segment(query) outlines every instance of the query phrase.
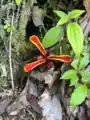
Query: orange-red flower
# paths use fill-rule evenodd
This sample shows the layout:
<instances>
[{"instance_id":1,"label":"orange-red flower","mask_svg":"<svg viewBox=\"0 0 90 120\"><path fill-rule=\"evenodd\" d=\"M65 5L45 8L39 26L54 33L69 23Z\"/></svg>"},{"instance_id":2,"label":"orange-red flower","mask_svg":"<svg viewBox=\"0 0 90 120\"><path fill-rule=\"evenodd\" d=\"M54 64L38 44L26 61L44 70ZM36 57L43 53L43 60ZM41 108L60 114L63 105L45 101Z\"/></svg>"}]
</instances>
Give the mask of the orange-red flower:
<instances>
[{"instance_id":1,"label":"orange-red flower","mask_svg":"<svg viewBox=\"0 0 90 120\"><path fill-rule=\"evenodd\" d=\"M34 35L30 37L30 41L38 48L41 53L41 55L37 57L35 62L29 63L24 66L24 68L25 72L29 72L30 71L36 67L42 64L47 63L50 61L56 60L54 61L58 60L57 61L67 62L67 63L71 61L71 57L68 55L62 55L58 56L60 55L55 55L51 53L47 53L47 51L45 49L37 36Z\"/></svg>"}]
</instances>

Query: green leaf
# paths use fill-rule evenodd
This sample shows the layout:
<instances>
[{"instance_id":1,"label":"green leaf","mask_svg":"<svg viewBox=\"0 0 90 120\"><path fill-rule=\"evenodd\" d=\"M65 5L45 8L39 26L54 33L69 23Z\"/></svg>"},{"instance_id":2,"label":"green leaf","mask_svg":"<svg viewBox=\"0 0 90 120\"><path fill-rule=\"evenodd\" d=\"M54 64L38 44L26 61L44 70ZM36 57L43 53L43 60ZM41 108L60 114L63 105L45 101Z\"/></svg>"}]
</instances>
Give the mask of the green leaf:
<instances>
[{"instance_id":1,"label":"green leaf","mask_svg":"<svg viewBox=\"0 0 90 120\"><path fill-rule=\"evenodd\" d=\"M71 11L68 15L69 19L74 19L79 17L79 16L85 12L84 10L75 10Z\"/></svg>"},{"instance_id":2,"label":"green leaf","mask_svg":"<svg viewBox=\"0 0 90 120\"><path fill-rule=\"evenodd\" d=\"M6 24L5 26L4 24L4 29L7 29L9 25L10 24Z\"/></svg>"},{"instance_id":3,"label":"green leaf","mask_svg":"<svg viewBox=\"0 0 90 120\"><path fill-rule=\"evenodd\" d=\"M17 5L19 6L21 4L22 0L15 0Z\"/></svg>"},{"instance_id":4,"label":"green leaf","mask_svg":"<svg viewBox=\"0 0 90 120\"><path fill-rule=\"evenodd\" d=\"M54 13L56 13L58 17L59 16L61 19L58 21L57 26L62 25L68 22L68 15L64 12L56 10L54 10Z\"/></svg>"},{"instance_id":5,"label":"green leaf","mask_svg":"<svg viewBox=\"0 0 90 120\"><path fill-rule=\"evenodd\" d=\"M79 69L82 69L88 65L89 61L89 55L84 56L83 58L81 58L79 66Z\"/></svg>"},{"instance_id":6,"label":"green leaf","mask_svg":"<svg viewBox=\"0 0 90 120\"><path fill-rule=\"evenodd\" d=\"M62 75L61 79L67 80L68 79L72 79L74 77L72 76L77 76L77 71L72 69L71 69L67 71Z\"/></svg>"},{"instance_id":7,"label":"green leaf","mask_svg":"<svg viewBox=\"0 0 90 120\"><path fill-rule=\"evenodd\" d=\"M71 86L75 85L75 87L78 81L78 77L79 76L75 75L71 77L73 78L70 80L70 86Z\"/></svg>"},{"instance_id":8,"label":"green leaf","mask_svg":"<svg viewBox=\"0 0 90 120\"><path fill-rule=\"evenodd\" d=\"M7 29L7 32L10 32L11 30L11 28L9 26Z\"/></svg>"},{"instance_id":9,"label":"green leaf","mask_svg":"<svg viewBox=\"0 0 90 120\"><path fill-rule=\"evenodd\" d=\"M67 30L67 36L70 43L73 49L73 50L77 57L80 57L81 51L82 53L83 45L84 38L82 30L78 24L74 23L70 23L69 25L68 23Z\"/></svg>"},{"instance_id":10,"label":"green leaf","mask_svg":"<svg viewBox=\"0 0 90 120\"><path fill-rule=\"evenodd\" d=\"M54 27L52 28L47 32L42 41L43 46L46 48L47 48L55 44L55 42L56 44L59 39L60 41L60 38L64 35L64 31L62 27Z\"/></svg>"},{"instance_id":11,"label":"green leaf","mask_svg":"<svg viewBox=\"0 0 90 120\"><path fill-rule=\"evenodd\" d=\"M54 13L58 15L56 16L62 17L60 18L68 17L68 15L64 12L56 10L54 10Z\"/></svg>"},{"instance_id":12,"label":"green leaf","mask_svg":"<svg viewBox=\"0 0 90 120\"><path fill-rule=\"evenodd\" d=\"M64 24L68 22L68 17L66 16L62 18L58 21L57 26L63 25Z\"/></svg>"},{"instance_id":13,"label":"green leaf","mask_svg":"<svg viewBox=\"0 0 90 120\"><path fill-rule=\"evenodd\" d=\"M75 69L79 68L78 67L78 63L79 61L80 60L76 59L72 61L74 62L71 63L71 66Z\"/></svg>"},{"instance_id":14,"label":"green leaf","mask_svg":"<svg viewBox=\"0 0 90 120\"><path fill-rule=\"evenodd\" d=\"M80 71L80 75L82 76L82 81L85 82L86 82L90 81L90 72L86 71Z\"/></svg>"},{"instance_id":15,"label":"green leaf","mask_svg":"<svg viewBox=\"0 0 90 120\"><path fill-rule=\"evenodd\" d=\"M86 85L79 85L74 91L71 96L70 103L71 106L75 106L81 104L85 99L87 95L87 89Z\"/></svg>"},{"instance_id":16,"label":"green leaf","mask_svg":"<svg viewBox=\"0 0 90 120\"><path fill-rule=\"evenodd\" d=\"M9 24L6 24L4 27L4 28L7 32L11 32L10 31L15 29L15 27Z\"/></svg>"}]
</instances>

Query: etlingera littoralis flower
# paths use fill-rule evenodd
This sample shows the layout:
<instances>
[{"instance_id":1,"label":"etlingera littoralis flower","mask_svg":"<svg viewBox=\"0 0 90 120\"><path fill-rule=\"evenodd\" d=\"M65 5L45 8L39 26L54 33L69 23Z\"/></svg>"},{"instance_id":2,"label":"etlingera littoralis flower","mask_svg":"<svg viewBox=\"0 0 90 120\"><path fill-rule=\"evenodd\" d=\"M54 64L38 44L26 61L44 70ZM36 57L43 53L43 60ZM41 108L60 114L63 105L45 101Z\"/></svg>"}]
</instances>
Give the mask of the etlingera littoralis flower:
<instances>
[{"instance_id":1,"label":"etlingera littoralis flower","mask_svg":"<svg viewBox=\"0 0 90 120\"><path fill-rule=\"evenodd\" d=\"M46 51L39 39L36 35L34 35L30 37L30 41L38 48L41 53L42 54L36 57L36 61L26 64L24 67L25 72L29 72L30 71L36 67L40 65L45 64L49 62L54 60L55 61L59 61L66 62L67 63L71 61L71 56L67 55L55 55L49 52L47 52L47 49Z\"/></svg>"}]
</instances>

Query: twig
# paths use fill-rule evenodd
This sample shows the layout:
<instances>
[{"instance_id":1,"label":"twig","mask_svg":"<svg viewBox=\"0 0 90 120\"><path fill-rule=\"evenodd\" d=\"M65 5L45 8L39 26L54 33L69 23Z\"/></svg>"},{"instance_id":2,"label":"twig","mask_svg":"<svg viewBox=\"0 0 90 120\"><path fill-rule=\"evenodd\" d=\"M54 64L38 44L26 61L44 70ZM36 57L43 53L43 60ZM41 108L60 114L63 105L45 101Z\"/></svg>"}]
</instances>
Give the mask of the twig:
<instances>
[{"instance_id":1,"label":"twig","mask_svg":"<svg viewBox=\"0 0 90 120\"><path fill-rule=\"evenodd\" d=\"M10 33L9 46L9 60L10 72L11 82L13 94L14 96L14 84L13 75L12 62L12 58L11 60L12 55L11 51L11 47L12 41L11 43L12 39L12 33L13 33L11 29ZM11 26L13 26L14 16L14 8L13 11L11 23Z\"/></svg>"},{"instance_id":2,"label":"twig","mask_svg":"<svg viewBox=\"0 0 90 120\"><path fill-rule=\"evenodd\" d=\"M27 108L26 111L27 109L27 113L28 111L31 116L32 116L33 120L36 120L32 112Z\"/></svg>"}]
</instances>

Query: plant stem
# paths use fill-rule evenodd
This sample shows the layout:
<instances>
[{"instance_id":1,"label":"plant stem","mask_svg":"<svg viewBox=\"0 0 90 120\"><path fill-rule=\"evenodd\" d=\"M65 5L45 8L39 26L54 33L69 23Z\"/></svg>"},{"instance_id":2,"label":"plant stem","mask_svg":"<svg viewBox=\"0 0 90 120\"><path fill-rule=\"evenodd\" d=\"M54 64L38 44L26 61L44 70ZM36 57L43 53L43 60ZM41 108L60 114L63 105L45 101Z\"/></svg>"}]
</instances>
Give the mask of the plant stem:
<instances>
[{"instance_id":1,"label":"plant stem","mask_svg":"<svg viewBox=\"0 0 90 120\"><path fill-rule=\"evenodd\" d=\"M11 59L12 55L11 51L11 47L12 41L11 43L12 39L12 33L13 33L11 29L10 33L9 46L9 60L10 72L11 82L13 94L14 96L14 84L13 75L12 62L12 57ZM14 16L14 8L13 10L11 22L12 27L13 26Z\"/></svg>"}]
</instances>

